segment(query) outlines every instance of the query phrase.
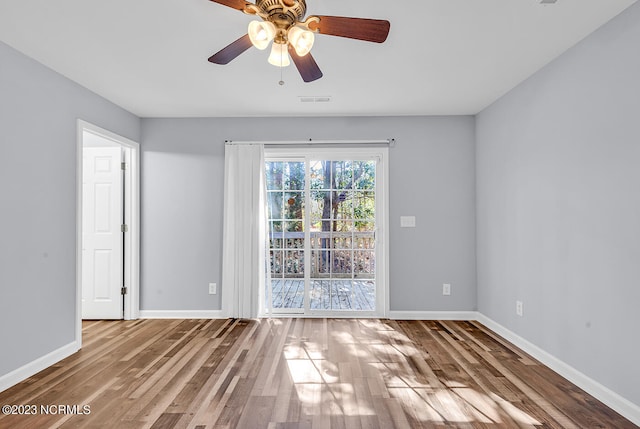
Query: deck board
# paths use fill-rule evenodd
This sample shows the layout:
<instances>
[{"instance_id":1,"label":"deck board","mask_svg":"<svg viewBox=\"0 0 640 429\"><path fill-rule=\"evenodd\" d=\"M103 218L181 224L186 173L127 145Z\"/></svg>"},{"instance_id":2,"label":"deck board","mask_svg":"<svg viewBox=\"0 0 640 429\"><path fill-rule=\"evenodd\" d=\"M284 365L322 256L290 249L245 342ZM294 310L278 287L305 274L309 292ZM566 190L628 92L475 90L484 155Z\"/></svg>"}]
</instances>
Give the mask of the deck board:
<instances>
[{"instance_id":1,"label":"deck board","mask_svg":"<svg viewBox=\"0 0 640 429\"><path fill-rule=\"evenodd\" d=\"M319 280L315 279L311 281L310 306L311 310L332 310L375 311L375 290L374 283L370 280ZM272 279L273 308L280 309L304 309L304 279Z\"/></svg>"}]
</instances>

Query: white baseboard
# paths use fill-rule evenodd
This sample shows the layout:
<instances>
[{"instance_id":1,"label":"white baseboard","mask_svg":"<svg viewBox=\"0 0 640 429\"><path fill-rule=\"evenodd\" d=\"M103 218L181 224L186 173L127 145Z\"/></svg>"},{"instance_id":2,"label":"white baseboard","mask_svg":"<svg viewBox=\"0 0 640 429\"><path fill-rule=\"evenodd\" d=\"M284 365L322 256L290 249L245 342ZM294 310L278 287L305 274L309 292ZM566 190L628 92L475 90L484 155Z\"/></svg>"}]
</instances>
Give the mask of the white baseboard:
<instances>
[{"instance_id":1,"label":"white baseboard","mask_svg":"<svg viewBox=\"0 0 640 429\"><path fill-rule=\"evenodd\" d=\"M478 316L478 313L474 311L389 311L388 318L394 320L477 320Z\"/></svg>"},{"instance_id":2,"label":"white baseboard","mask_svg":"<svg viewBox=\"0 0 640 429\"><path fill-rule=\"evenodd\" d=\"M0 377L0 392L1 392L21 382L73 354L79 350L78 343L74 341L27 364L7 374Z\"/></svg>"},{"instance_id":3,"label":"white baseboard","mask_svg":"<svg viewBox=\"0 0 640 429\"><path fill-rule=\"evenodd\" d=\"M227 317L222 310L141 310L139 314L141 319L222 319Z\"/></svg>"},{"instance_id":4,"label":"white baseboard","mask_svg":"<svg viewBox=\"0 0 640 429\"><path fill-rule=\"evenodd\" d=\"M626 399L604 386L537 346L533 344L491 319L478 312L476 320L524 351L548 367L585 391L635 424L640 426L640 407Z\"/></svg>"}]
</instances>

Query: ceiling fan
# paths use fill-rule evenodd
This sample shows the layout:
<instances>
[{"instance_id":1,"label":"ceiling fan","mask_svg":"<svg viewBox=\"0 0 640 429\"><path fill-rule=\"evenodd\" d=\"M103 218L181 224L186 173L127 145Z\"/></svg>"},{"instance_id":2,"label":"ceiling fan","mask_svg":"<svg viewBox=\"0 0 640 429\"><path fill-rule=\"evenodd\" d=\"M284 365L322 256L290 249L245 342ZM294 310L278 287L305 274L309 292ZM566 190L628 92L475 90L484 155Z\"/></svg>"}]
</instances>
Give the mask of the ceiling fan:
<instances>
[{"instance_id":1,"label":"ceiling fan","mask_svg":"<svg viewBox=\"0 0 640 429\"><path fill-rule=\"evenodd\" d=\"M273 40L269 63L281 67L289 65L290 56L304 81L311 82L324 76L310 52L314 42L315 33L381 43L385 41L390 29L390 21L383 20L330 16L310 16L304 19L306 12L306 0L256 0L255 4L242 0L210 0L241 11L246 14L259 16L263 21L253 21L249 24L248 33L230 44L209 58L210 62L217 64L227 64L252 46L262 50L266 49Z\"/></svg>"}]
</instances>

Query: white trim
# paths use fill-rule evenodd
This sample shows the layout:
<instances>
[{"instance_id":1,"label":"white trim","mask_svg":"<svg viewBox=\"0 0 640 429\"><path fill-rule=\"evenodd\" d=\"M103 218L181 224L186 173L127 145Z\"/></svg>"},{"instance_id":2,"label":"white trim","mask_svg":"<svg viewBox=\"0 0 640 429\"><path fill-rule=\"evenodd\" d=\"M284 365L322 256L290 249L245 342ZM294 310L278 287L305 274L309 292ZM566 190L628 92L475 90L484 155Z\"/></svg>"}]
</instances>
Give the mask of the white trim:
<instances>
[{"instance_id":1,"label":"white trim","mask_svg":"<svg viewBox=\"0 0 640 429\"><path fill-rule=\"evenodd\" d=\"M380 222L382 229L378 228L377 232L378 236L377 239L379 248L375 257L382 261L382 272L377 271L376 276L382 278L384 285L384 291L377 297L381 300L377 304L385 318L389 317L390 311L390 270L389 253L390 218L389 213L390 209L389 184L389 148L381 148L382 155L380 163L378 165L382 164L382 214L382 218ZM395 145L395 139L391 139L391 145ZM377 194L376 198L380 197Z\"/></svg>"},{"instance_id":2,"label":"white trim","mask_svg":"<svg viewBox=\"0 0 640 429\"><path fill-rule=\"evenodd\" d=\"M492 331L501 336L574 384L581 388L600 401L637 425L640 425L640 407L587 376L571 366L489 318L478 312L476 320L484 325Z\"/></svg>"},{"instance_id":3,"label":"white trim","mask_svg":"<svg viewBox=\"0 0 640 429\"><path fill-rule=\"evenodd\" d=\"M479 314L474 311L389 311L388 318L392 320L460 320L464 321L469 320L477 320Z\"/></svg>"},{"instance_id":4,"label":"white trim","mask_svg":"<svg viewBox=\"0 0 640 429\"><path fill-rule=\"evenodd\" d=\"M223 310L140 310L139 315L141 319L224 319L228 317Z\"/></svg>"},{"instance_id":5,"label":"white trim","mask_svg":"<svg viewBox=\"0 0 640 429\"><path fill-rule=\"evenodd\" d=\"M1 392L21 382L43 370L53 365L77 352L80 348L80 345L75 341L74 341L35 360L1 377L0 378L0 392Z\"/></svg>"},{"instance_id":6,"label":"white trim","mask_svg":"<svg viewBox=\"0 0 640 429\"><path fill-rule=\"evenodd\" d=\"M129 203L125 216L129 231L125 244L129 257L125 269L125 274L127 281L128 293L125 300L124 319L129 320L137 319L139 315L139 271L140 237L140 144L80 119L77 119L76 200L76 342L80 349L82 344L82 194L82 164L83 132L87 131L105 138L118 144L124 148L128 168L126 172Z\"/></svg>"}]
</instances>

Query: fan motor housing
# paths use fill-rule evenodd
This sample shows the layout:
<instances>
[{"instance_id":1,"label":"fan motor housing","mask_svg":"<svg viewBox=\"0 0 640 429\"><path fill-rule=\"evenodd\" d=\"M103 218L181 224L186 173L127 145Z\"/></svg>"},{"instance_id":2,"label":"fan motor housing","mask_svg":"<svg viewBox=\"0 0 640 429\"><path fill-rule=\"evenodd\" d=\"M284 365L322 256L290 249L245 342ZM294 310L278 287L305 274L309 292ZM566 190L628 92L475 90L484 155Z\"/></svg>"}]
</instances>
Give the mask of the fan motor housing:
<instances>
[{"instance_id":1,"label":"fan motor housing","mask_svg":"<svg viewBox=\"0 0 640 429\"><path fill-rule=\"evenodd\" d=\"M297 21L301 21L306 13L306 5L305 0L257 0L256 5L263 13L269 16L268 20L274 23L277 27L281 28L283 24L288 23L287 27L292 25Z\"/></svg>"}]
</instances>

